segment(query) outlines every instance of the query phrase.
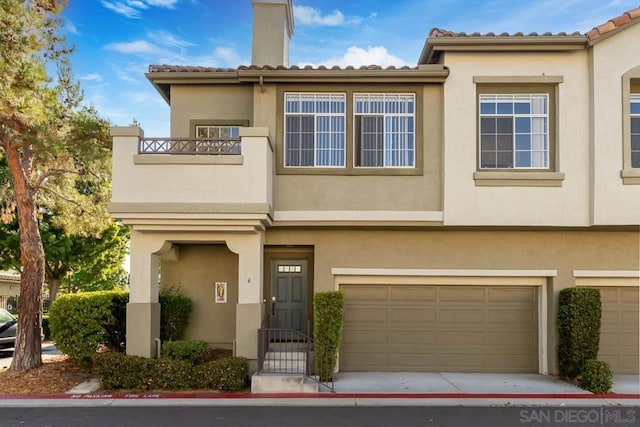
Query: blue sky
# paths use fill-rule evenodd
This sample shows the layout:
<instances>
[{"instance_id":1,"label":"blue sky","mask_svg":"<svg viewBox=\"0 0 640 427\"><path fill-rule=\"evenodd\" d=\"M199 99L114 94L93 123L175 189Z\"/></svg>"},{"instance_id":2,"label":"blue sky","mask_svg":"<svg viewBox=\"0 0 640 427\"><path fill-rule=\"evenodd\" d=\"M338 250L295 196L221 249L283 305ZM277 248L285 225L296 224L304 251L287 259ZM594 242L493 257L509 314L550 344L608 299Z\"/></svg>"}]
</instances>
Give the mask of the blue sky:
<instances>
[{"instance_id":1,"label":"blue sky","mask_svg":"<svg viewBox=\"0 0 640 427\"><path fill-rule=\"evenodd\" d=\"M216 66L233 68L250 63L252 14L251 0L70 0L63 14L66 39L76 47L72 60L74 76L81 82L86 102L94 105L101 115L116 125L128 125L136 118L148 136L169 136L169 108L144 76L149 64ZM290 65L297 65L415 65L430 29L436 27L456 31L475 32L586 32L595 26L638 6L638 0L329 0L294 0L295 31L291 44Z\"/></svg>"}]
</instances>

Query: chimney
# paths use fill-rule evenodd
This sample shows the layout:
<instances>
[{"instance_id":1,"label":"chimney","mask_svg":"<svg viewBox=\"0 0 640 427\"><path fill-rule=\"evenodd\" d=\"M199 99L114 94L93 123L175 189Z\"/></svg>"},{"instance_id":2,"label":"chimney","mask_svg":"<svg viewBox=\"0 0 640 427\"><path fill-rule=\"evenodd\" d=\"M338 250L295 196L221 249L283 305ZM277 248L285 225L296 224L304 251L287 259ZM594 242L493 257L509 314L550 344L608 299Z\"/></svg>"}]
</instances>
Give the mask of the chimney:
<instances>
[{"instance_id":1,"label":"chimney","mask_svg":"<svg viewBox=\"0 0 640 427\"><path fill-rule=\"evenodd\" d=\"M253 8L253 29L252 52L252 64L260 66L269 65L273 66L282 65L289 66L289 43L293 34L294 26L292 0L252 0Z\"/></svg>"}]
</instances>

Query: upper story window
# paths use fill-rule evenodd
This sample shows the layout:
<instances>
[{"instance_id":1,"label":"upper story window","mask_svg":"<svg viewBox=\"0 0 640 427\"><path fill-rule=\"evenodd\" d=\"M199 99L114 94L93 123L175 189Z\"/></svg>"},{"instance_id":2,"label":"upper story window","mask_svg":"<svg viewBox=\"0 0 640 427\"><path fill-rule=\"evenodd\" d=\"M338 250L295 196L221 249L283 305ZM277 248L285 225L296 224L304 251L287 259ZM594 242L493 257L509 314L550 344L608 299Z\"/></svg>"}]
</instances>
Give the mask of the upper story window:
<instances>
[{"instance_id":1,"label":"upper story window","mask_svg":"<svg viewBox=\"0 0 640 427\"><path fill-rule=\"evenodd\" d=\"M284 148L285 156L284 161L285 167L345 167L345 125L346 95L335 93L285 93Z\"/></svg>"},{"instance_id":2,"label":"upper story window","mask_svg":"<svg viewBox=\"0 0 640 427\"><path fill-rule=\"evenodd\" d=\"M218 138L222 139L239 138L239 126L198 125L197 125L195 129L196 133L196 138Z\"/></svg>"},{"instance_id":3,"label":"upper story window","mask_svg":"<svg viewBox=\"0 0 640 427\"><path fill-rule=\"evenodd\" d=\"M630 106L629 110L630 114L630 131L631 167L636 168L640 168L640 94L630 94Z\"/></svg>"},{"instance_id":4,"label":"upper story window","mask_svg":"<svg viewBox=\"0 0 640 427\"><path fill-rule=\"evenodd\" d=\"M548 169L550 164L549 157L549 119L548 94L487 94L480 94L479 105L479 163L480 169Z\"/></svg>"},{"instance_id":5,"label":"upper story window","mask_svg":"<svg viewBox=\"0 0 640 427\"><path fill-rule=\"evenodd\" d=\"M354 166L359 167L415 167L415 94L383 94L377 93L375 94L354 94L354 149L355 153Z\"/></svg>"}]
</instances>

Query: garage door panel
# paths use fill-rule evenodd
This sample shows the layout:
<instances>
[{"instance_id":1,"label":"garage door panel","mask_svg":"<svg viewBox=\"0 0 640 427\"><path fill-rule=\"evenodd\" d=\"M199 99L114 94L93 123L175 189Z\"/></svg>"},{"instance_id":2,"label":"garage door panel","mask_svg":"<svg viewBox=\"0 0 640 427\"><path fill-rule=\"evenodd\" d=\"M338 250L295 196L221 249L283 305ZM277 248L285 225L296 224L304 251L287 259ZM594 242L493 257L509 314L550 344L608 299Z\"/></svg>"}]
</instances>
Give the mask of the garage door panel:
<instances>
[{"instance_id":1,"label":"garage door panel","mask_svg":"<svg viewBox=\"0 0 640 427\"><path fill-rule=\"evenodd\" d=\"M507 302L529 304L537 301L536 297L537 293L534 288L514 288L502 289L498 287L488 288L488 302Z\"/></svg>"},{"instance_id":2,"label":"garage door panel","mask_svg":"<svg viewBox=\"0 0 640 427\"><path fill-rule=\"evenodd\" d=\"M379 323L386 324L388 321L388 310L384 308L369 308L355 307L353 308L349 307L345 308L344 319L345 323L353 324L366 323L364 324Z\"/></svg>"},{"instance_id":3,"label":"garage door panel","mask_svg":"<svg viewBox=\"0 0 640 427\"><path fill-rule=\"evenodd\" d=\"M442 308L439 313L439 323L444 324L476 324L480 323L484 324L486 321L486 314L485 310L472 309L468 308Z\"/></svg>"},{"instance_id":4,"label":"garage door panel","mask_svg":"<svg viewBox=\"0 0 640 427\"><path fill-rule=\"evenodd\" d=\"M537 311L529 310L496 310L488 312L488 321L490 325L495 324L504 327L514 327L519 328L523 324L527 323L532 325L537 315Z\"/></svg>"},{"instance_id":5,"label":"garage door panel","mask_svg":"<svg viewBox=\"0 0 640 427\"><path fill-rule=\"evenodd\" d=\"M475 345L479 345L483 346L486 342L486 337L484 332L440 332L438 335L438 344L443 346L449 344L459 344L471 346Z\"/></svg>"},{"instance_id":6,"label":"garage door panel","mask_svg":"<svg viewBox=\"0 0 640 427\"><path fill-rule=\"evenodd\" d=\"M409 309L396 307L390 309L389 316L389 322L392 324L415 323L422 324L426 326L437 322L437 311L434 309L426 309L413 308Z\"/></svg>"},{"instance_id":7,"label":"garage door panel","mask_svg":"<svg viewBox=\"0 0 640 427\"><path fill-rule=\"evenodd\" d=\"M388 301L388 290L386 287L376 286L357 286L343 289L345 303L348 303L353 300L358 301L359 303L371 301L377 302L382 301Z\"/></svg>"},{"instance_id":8,"label":"garage door panel","mask_svg":"<svg viewBox=\"0 0 640 427\"><path fill-rule=\"evenodd\" d=\"M439 302L485 302L486 298L486 291L484 287L450 286L452 287L439 287Z\"/></svg>"},{"instance_id":9,"label":"garage door panel","mask_svg":"<svg viewBox=\"0 0 640 427\"><path fill-rule=\"evenodd\" d=\"M393 285L365 285L366 291L360 293L367 301L352 298L345 305L345 325L340 360L341 370L406 371L513 372L538 372L537 300L535 287L428 285L397 286ZM359 295L351 289L363 285L343 285L342 289L353 297ZM382 295L387 295L389 299L382 301ZM381 300L373 301L372 294ZM376 287L385 291L375 291Z\"/></svg>"},{"instance_id":10,"label":"garage door panel","mask_svg":"<svg viewBox=\"0 0 640 427\"><path fill-rule=\"evenodd\" d=\"M598 358L609 363L613 372L620 374L634 374L639 373L640 359L638 354L639 338L639 330L638 326L639 316L638 287L604 286L599 288L602 304L602 313L600 343Z\"/></svg>"},{"instance_id":11,"label":"garage door panel","mask_svg":"<svg viewBox=\"0 0 640 427\"><path fill-rule=\"evenodd\" d=\"M395 331L388 334L388 340L389 344L399 345L410 344L414 345L418 344L427 345L433 346L437 341L437 331Z\"/></svg>"},{"instance_id":12,"label":"garage door panel","mask_svg":"<svg viewBox=\"0 0 640 427\"><path fill-rule=\"evenodd\" d=\"M345 343L349 343L349 345L364 344L388 344L387 334L376 331L357 331L345 330L343 335L343 339Z\"/></svg>"},{"instance_id":13,"label":"garage door panel","mask_svg":"<svg viewBox=\"0 0 640 427\"><path fill-rule=\"evenodd\" d=\"M437 298L437 287L431 287L413 286L411 287L391 287L390 292L390 301L395 302L424 302L429 301L434 302Z\"/></svg>"},{"instance_id":14,"label":"garage door panel","mask_svg":"<svg viewBox=\"0 0 640 427\"><path fill-rule=\"evenodd\" d=\"M534 348L534 351L537 346L537 334L535 331L519 333L520 332L496 332L488 333L487 342L491 347L507 343L521 347Z\"/></svg>"}]
</instances>

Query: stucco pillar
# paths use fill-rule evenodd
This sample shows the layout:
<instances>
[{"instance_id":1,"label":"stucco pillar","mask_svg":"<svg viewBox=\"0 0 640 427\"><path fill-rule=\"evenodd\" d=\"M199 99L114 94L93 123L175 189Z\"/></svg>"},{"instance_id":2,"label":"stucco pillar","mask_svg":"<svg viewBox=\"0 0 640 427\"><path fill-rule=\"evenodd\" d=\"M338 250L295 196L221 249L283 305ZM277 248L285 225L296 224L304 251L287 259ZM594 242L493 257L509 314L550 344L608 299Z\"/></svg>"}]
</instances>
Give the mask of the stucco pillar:
<instances>
[{"instance_id":1,"label":"stucco pillar","mask_svg":"<svg viewBox=\"0 0 640 427\"><path fill-rule=\"evenodd\" d=\"M170 249L171 245L165 242L161 236L146 234L133 230L130 239L130 297L127 306L126 331L126 348L127 354L145 357L155 357L157 350L156 339L160 338L160 306L158 298L158 290L160 259L160 255Z\"/></svg>"},{"instance_id":2,"label":"stucco pillar","mask_svg":"<svg viewBox=\"0 0 640 427\"><path fill-rule=\"evenodd\" d=\"M250 359L257 359L257 330L260 328L264 311L263 296L263 277L264 231L255 233L234 235L227 240L227 245L231 251L238 255L238 281L239 285L238 302L236 309L236 355Z\"/></svg>"}]
</instances>

